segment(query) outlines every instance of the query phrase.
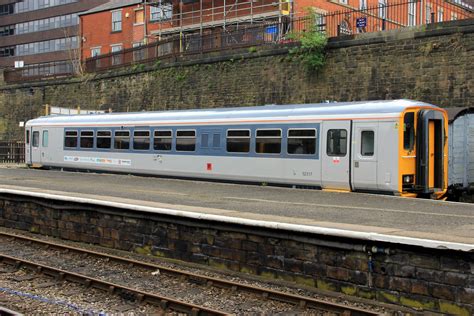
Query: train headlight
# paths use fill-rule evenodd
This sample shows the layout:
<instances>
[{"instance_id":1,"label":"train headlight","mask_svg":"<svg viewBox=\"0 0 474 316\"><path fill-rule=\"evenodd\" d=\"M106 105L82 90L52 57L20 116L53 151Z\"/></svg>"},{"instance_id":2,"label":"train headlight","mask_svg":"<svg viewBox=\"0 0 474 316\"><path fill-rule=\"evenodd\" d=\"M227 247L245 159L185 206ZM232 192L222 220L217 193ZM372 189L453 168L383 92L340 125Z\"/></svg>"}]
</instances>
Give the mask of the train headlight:
<instances>
[{"instance_id":1,"label":"train headlight","mask_svg":"<svg viewBox=\"0 0 474 316\"><path fill-rule=\"evenodd\" d=\"M414 175L403 175L403 183L405 184L409 184L414 182Z\"/></svg>"}]
</instances>

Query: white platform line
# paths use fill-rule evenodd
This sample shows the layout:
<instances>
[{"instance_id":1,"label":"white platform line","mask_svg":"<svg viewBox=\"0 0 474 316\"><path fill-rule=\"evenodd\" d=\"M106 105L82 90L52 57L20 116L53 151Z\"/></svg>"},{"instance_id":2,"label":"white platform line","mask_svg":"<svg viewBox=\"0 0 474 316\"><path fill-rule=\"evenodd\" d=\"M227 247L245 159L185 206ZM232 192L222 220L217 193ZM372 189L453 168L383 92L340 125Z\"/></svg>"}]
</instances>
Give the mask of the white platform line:
<instances>
[{"instance_id":1,"label":"white platform line","mask_svg":"<svg viewBox=\"0 0 474 316\"><path fill-rule=\"evenodd\" d=\"M216 221L230 224L234 224L280 230L285 230L303 233L315 234L377 242L384 242L416 246L434 249L456 250L466 252L474 252L474 244L459 243L427 239L397 236L368 232L363 232L331 228L266 221L238 218L220 215L208 214L164 208L146 206L79 197L75 197L48 193L32 192L21 190L0 188L0 194L13 194L33 197L85 204L92 204L109 207L173 216L184 217L194 219Z\"/></svg>"}]
</instances>

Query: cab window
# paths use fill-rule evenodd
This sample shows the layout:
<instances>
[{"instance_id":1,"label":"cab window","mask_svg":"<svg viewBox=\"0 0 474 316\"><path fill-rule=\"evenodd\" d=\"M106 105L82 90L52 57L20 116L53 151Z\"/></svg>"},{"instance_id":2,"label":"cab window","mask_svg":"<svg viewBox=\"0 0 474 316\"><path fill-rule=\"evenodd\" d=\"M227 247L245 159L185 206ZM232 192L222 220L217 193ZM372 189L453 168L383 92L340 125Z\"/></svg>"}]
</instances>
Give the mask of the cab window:
<instances>
[{"instance_id":1,"label":"cab window","mask_svg":"<svg viewBox=\"0 0 474 316\"><path fill-rule=\"evenodd\" d=\"M403 128L404 134L403 141L404 139L404 149L408 151L412 151L414 149L415 143L415 121L414 112L410 112L405 114L404 119L404 124Z\"/></svg>"}]
</instances>

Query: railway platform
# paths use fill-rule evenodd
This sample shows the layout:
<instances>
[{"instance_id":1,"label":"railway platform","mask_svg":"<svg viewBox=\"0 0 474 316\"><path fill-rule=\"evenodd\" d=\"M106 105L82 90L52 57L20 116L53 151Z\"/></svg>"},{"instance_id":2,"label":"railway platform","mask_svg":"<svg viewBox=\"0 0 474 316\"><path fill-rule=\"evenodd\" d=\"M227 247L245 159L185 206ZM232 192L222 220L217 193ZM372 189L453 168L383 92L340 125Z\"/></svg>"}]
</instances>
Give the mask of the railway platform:
<instances>
[{"instance_id":1,"label":"railway platform","mask_svg":"<svg viewBox=\"0 0 474 316\"><path fill-rule=\"evenodd\" d=\"M469 204L354 193L342 193L274 187L120 175L35 170L19 168L0 168L0 224L4 226L154 255L207 264L214 267L296 282L303 285L401 305L425 311L468 315L474 313L474 292L472 288L474 259L474 205Z\"/></svg>"}]
</instances>

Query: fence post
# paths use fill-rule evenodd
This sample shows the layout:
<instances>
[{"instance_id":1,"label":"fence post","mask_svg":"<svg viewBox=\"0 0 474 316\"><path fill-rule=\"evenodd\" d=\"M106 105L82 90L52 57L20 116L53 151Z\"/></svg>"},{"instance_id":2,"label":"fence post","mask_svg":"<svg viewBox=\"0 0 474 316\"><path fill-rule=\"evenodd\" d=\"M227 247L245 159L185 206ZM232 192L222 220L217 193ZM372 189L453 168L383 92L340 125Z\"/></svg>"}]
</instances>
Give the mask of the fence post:
<instances>
[{"instance_id":1,"label":"fence post","mask_svg":"<svg viewBox=\"0 0 474 316\"><path fill-rule=\"evenodd\" d=\"M337 26L337 36L340 36L341 32L341 26L339 23Z\"/></svg>"},{"instance_id":2,"label":"fence post","mask_svg":"<svg viewBox=\"0 0 474 316\"><path fill-rule=\"evenodd\" d=\"M435 23L435 12L431 12L431 23Z\"/></svg>"},{"instance_id":3,"label":"fence post","mask_svg":"<svg viewBox=\"0 0 474 316\"><path fill-rule=\"evenodd\" d=\"M383 31L386 30L386 20L384 17L382 20L382 29Z\"/></svg>"}]
</instances>

